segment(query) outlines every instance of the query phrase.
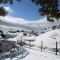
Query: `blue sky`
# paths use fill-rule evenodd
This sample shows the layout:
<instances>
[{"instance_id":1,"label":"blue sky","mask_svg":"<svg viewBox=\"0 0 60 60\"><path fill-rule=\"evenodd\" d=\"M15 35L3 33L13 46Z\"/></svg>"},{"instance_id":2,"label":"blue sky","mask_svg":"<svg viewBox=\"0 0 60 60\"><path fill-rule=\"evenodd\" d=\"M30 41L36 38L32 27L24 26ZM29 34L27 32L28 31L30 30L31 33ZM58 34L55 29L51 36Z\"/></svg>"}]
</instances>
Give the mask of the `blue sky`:
<instances>
[{"instance_id":1,"label":"blue sky","mask_svg":"<svg viewBox=\"0 0 60 60\"><path fill-rule=\"evenodd\" d=\"M19 18L20 18L31 21L34 20L39 20L43 18L43 17L39 15L38 11L38 7L34 4L30 1L32 0L21 0L21 2L17 2L14 0L14 4L12 5L8 4L4 5L2 3L2 6L7 7L11 8L10 9L9 11L12 11L7 15L13 16Z\"/></svg>"},{"instance_id":2,"label":"blue sky","mask_svg":"<svg viewBox=\"0 0 60 60\"><path fill-rule=\"evenodd\" d=\"M7 4L5 5L2 4L2 5L7 7L7 6L11 8L13 11L13 12L8 14L11 16L12 16L25 19L26 20L38 20L42 18L43 17L39 15L38 12L38 7L36 5L31 2L31 0L21 0L21 2L17 2L14 0L14 4L12 5Z\"/></svg>"}]
</instances>

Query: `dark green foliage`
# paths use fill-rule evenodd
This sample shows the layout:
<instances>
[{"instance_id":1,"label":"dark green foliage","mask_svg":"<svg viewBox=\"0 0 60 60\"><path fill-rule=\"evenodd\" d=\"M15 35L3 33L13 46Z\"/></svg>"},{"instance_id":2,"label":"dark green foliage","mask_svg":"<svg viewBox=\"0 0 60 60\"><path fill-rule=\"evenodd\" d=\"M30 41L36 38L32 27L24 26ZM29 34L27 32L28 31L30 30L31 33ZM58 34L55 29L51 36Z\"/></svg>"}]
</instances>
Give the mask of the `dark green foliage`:
<instances>
[{"instance_id":1,"label":"dark green foliage","mask_svg":"<svg viewBox=\"0 0 60 60\"><path fill-rule=\"evenodd\" d=\"M22 35L27 36L27 33L25 33Z\"/></svg>"},{"instance_id":2,"label":"dark green foliage","mask_svg":"<svg viewBox=\"0 0 60 60\"><path fill-rule=\"evenodd\" d=\"M32 2L40 6L38 10L39 10L39 14L43 16L47 16L47 20L51 22L54 22L54 20L50 18L56 18L58 20L59 17L60 19L60 13L58 8L58 4L59 0L32 0Z\"/></svg>"},{"instance_id":3,"label":"dark green foliage","mask_svg":"<svg viewBox=\"0 0 60 60\"><path fill-rule=\"evenodd\" d=\"M60 25L59 26L60 28Z\"/></svg>"},{"instance_id":4,"label":"dark green foliage","mask_svg":"<svg viewBox=\"0 0 60 60\"><path fill-rule=\"evenodd\" d=\"M1 3L7 4L5 3L13 4L13 1L15 0L0 0L0 4ZM15 1L19 1L21 0L17 0Z\"/></svg>"},{"instance_id":5,"label":"dark green foliage","mask_svg":"<svg viewBox=\"0 0 60 60\"><path fill-rule=\"evenodd\" d=\"M2 38L6 37L3 32L4 31L0 30L0 34Z\"/></svg>"},{"instance_id":6,"label":"dark green foliage","mask_svg":"<svg viewBox=\"0 0 60 60\"><path fill-rule=\"evenodd\" d=\"M0 33L3 33L2 29L1 31L0 29Z\"/></svg>"},{"instance_id":7,"label":"dark green foliage","mask_svg":"<svg viewBox=\"0 0 60 60\"><path fill-rule=\"evenodd\" d=\"M6 16L7 12L3 7L0 7L0 16Z\"/></svg>"},{"instance_id":8,"label":"dark green foliage","mask_svg":"<svg viewBox=\"0 0 60 60\"><path fill-rule=\"evenodd\" d=\"M1 34L2 38L7 37L3 34Z\"/></svg>"},{"instance_id":9,"label":"dark green foliage","mask_svg":"<svg viewBox=\"0 0 60 60\"><path fill-rule=\"evenodd\" d=\"M53 28L53 30L57 28L57 26L53 26L52 30Z\"/></svg>"},{"instance_id":10,"label":"dark green foliage","mask_svg":"<svg viewBox=\"0 0 60 60\"><path fill-rule=\"evenodd\" d=\"M50 19L50 17L47 17L47 20L50 22L54 22L54 19Z\"/></svg>"},{"instance_id":11,"label":"dark green foliage","mask_svg":"<svg viewBox=\"0 0 60 60\"><path fill-rule=\"evenodd\" d=\"M2 7L0 7L0 16L6 16L7 15L7 11ZM1 3L5 4L10 3L8 4L13 4L13 1L15 0L0 0L0 5ZM19 1L21 0L17 0L15 1Z\"/></svg>"},{"instance_id":12,"label":"dark green foliage","mask_svg":"<svg viewBox=\"0 0 60 60\"><path fill-rule=\"evenodd\" d=\"M0 53L2 53L2 43L0 41Z\"/></svg>"}]
</instances>

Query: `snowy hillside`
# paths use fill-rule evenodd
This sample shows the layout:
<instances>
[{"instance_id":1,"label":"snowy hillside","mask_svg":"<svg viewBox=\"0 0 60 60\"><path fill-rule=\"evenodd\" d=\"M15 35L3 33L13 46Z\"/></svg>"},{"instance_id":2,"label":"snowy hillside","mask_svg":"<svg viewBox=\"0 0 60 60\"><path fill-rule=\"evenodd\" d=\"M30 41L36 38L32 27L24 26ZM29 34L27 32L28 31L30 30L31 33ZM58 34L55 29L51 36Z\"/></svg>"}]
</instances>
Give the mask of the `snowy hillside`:
<instances>
[{"instance_id":1,"label":"snowy hillside","mask_svg":"<svg viewBox=\"0 0 60 60\"><path fill-rule=\"evenodd\" d=\"M41 46L41 41L43 41L43 47L47 47L47 49L49 48L50 49L52 48L53 49L53 48L56 48L56 40L58 42L58 47L60 49L60 29L55 29L55 30L49 31L47 33L42 34L35 38L36 40L30 44L33 44L35 47L31 47L31 49L30 50L28 49L29 52L29 55L27 57L23 58L23 60L28 60L29 59L29 60L60 60L60 52L58 52L58 55L56 57L55 52L53 52L53 50L52 51L50 51L50 53L48 52L49 50L48 50L47 51L45 50L45 52L44 52L44 48L42 52L40 51L39 46ZM38 48L37 47L38 47ZM59 51L60 51L60 50Z\"/></svg>"},{"instance_id":2,"label":"snowy hillside","mask_svg":"<svg viewBox=\"0 0 60 60\"><path fill-rule=\"evenodd\" d=\"M26 44L21 47L20 45L19 49L20 51L17 50L17 47L16 50L14 53L10 54L10 51L5 54L9 53L7 54L9 55L4 56L5 53L1 55L0 53L0 58L2 58L4 60L60 60L60 29L57 29L57 28L53 30L51 27L57 25L55 26L59 26L60 24L59 20L58 22L53 22L51 23L46 21L48 20L45 20L46 18L43 19L43 21L38 20L40 21L30 21L32 22L22 19L21 20L18 18L14 18L9 16L7 17L0 17L0 29L3 30L8 30L8 32L6 32L6 37L7 35L6 39L7 37L9 38L5 40L12 42L16 42L17 44L17 41L20 42L18 41L23 42ZM58 52L56 56L56 41L58 43L57 48L58 48ZM41 53L41 42L43 42L42 44L42 48L43 50ZM42 30L42 32L44 28L44 30L45 31L41 33L38 31ZM20 30L20 29L22 30L17 32L15 31L14 30ZM48 28L49 26L51 29L49 31ZM32 30L31 31L27 31L28 30ZM16 52L18 51L18 55ZM33 31L35 30L38 32ZM1 39L3 39L2 36ZM45 30L46 27L47 29ZM11 32L12 29L13 31ZM22 56L23 53L23 58ZM27 30L25 31L23 30ZM22 51L21 49L22 47ZM27 53L28 51L28 55Z\"/></svg>"},{"instance_id":3,"label":"snowy hillside","mask_svg":"<svg viewBox=\"0 0 60 60\"><path fill-rule=\"evenodd\" d=\"M22 46L30 53L28 55L21 59L21 54L16 56L12 58L7 58L4 60L11 60L9 59L16 60L54 60L52 59L56 60L60 60L60 29L54 29L56 30L52 30L47 32L43 34L41 34L38 36L36 36L32 35L31 37L23 36L23 40L28 40L26 39L30 40L28 39L34 39L36 40L30 43L34 46L29 48L31 49L24 47L26 46ZM57 53L52 50L49 50L57 47L56 46L55 44L57 40L58 44L58 47L59 51L57 55L54 55ZM41 46L41 41L43 41L43 48L46 47L48 48L44 49L43 49L42 53L39 47ZM20 39L22 34L19 34L18 32L17 36L18 34L17 38L14 39L15 40L16 39L16 41L18 37L19 39ZM23 57L25 54L26 53L23 53ZM16 33L15 32L15 34L16 34ZM26 41L26 43L27 43L27 42ZM20 37L20 38L19 38L19 37Z\"/></svg>"},{"instance_id":4,"label":"snowy hillside","mask_svg":"<svg viewBox=\"0 0 60 60\"><path fill-rule=\"evenodd\" d=\"M59 49L60 47L60 29L54 29L56 30L52 30L40 35L40 36L37 37L35 42L32 44L38 45L36 46L40 46L41 45L41 41L43 41L43 46L47 47L54 48L55 46L56 41L59 42Z\"/></svg>"}]
</instances>

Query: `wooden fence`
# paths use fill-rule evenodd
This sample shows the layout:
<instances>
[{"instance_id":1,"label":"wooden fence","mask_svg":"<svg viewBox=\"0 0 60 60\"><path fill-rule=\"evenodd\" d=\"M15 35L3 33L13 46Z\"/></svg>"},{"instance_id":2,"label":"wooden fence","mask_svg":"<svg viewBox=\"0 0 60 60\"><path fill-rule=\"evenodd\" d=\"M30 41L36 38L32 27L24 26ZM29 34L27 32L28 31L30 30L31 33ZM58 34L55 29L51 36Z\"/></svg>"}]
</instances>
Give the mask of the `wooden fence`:
<instances>
[{"instance_id":1,"label":"wooden fence","mask_svg":"<svg viewBox=\"0 0 60 60\"><path fill-rule=\"evenodd\" d=\"M55 48L52 48L55 50L52 52L55 52L56 56L60 50L59 48L58 50L58 46L59 42L56 41L55 44ZM44 49L44 41L41 41L40 50L42 53ZM28 48L31 49L31 42L29 40ZM47 48L46 46L45 48ZM36 46L36 45L35 44L35 46ZM49 47L48 46L48 48L49 48Z\"/></svg>"}]
</instances>

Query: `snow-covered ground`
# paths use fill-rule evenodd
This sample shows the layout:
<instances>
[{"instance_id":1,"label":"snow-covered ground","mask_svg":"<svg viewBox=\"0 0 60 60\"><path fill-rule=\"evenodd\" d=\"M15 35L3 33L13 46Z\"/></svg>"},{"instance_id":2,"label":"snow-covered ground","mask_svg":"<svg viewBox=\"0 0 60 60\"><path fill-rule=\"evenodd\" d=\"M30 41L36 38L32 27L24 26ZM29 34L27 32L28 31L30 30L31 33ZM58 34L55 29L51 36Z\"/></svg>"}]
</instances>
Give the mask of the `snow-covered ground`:
<instances>
[{"instance_id":1,"label":"snow-covered ground","mask_svg":"<svg viewBox=\"0 0 60 60\"><path fill-rule=\"evenodd\" d=\"M3 60L59 60L60 60L60 56L58 55L52 54L47 52L43 52L35 50L29 49L31 50L27 49L29 52L29 54L23 58L21 59L20 59L21 55L19 55L13 58L8 58Z\"/></svg>"},{"instance_id":2,"label":"snow-covered ground","mask_svg":"<svg viewBox=\"0 0 60 60\"><path fill-rule=\"evenodd\" d=\"M52 30L40 35L37 37L35 42L31 44L35 44L36 46L40 46L41 45L41 41L43 41L43 45L51 48L55 48L56 40L58 42L58 46L60 49L60 29L54 29L56 30Z\"/></svg>"},{"instance_id":3,"label":"snow-covered ground","mask_svg":"<svg viewBox=\"0 0 60 60\"><path fill-rule=\"evenodd\" d=\"M32 49L28 51L30 52L29 55L22 59L20 60L60 60L60 56L56 56L56 55L45 52L38 51L36 50L32 50Z\"/></svg>"},{"instance_id":4,"label":"snow-covered ground","mask_svg":"<svg viewBox=\"0 0 60 60\"><path fill-rule=\"evenodd\" d=\"M55 55L55 52L52 51L51 52L50 51L45 51L45 50L43 52L41 52L39 47L41 46L41 41L43 41L43 47L47 47L47 48L56 48L56 40L58 42L58 48L60 49L60 29L55 29L55 30L52 30L47 32L39 35L39 36L30 36L30 37L27 37L27 36L22 36L22 34L19 33L17 33L17 36L14 38L14 40L17 40L17 39L19 40L19 39L21 39L21 36L23 38L23 40L33 40L34 39L35 41L31 42L32 45L35 45L30 49L29 48L25 48L25 45L24 48L30 53L26 56L24 58L20 59L21 56L19 55L11 59L11 58L8 58L4 60L60 60L60 52L58 52L58 55ZM32 49L32 48L34 48ZM27 42L26 42L27 43ZM60 51L60 50L59 51ZM49 52L50 52L50 53ZM52 53L51 52L52 52Z\"/></svg>"}]
</instances>

